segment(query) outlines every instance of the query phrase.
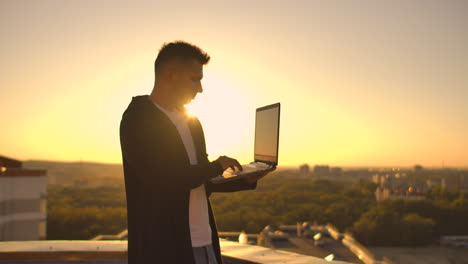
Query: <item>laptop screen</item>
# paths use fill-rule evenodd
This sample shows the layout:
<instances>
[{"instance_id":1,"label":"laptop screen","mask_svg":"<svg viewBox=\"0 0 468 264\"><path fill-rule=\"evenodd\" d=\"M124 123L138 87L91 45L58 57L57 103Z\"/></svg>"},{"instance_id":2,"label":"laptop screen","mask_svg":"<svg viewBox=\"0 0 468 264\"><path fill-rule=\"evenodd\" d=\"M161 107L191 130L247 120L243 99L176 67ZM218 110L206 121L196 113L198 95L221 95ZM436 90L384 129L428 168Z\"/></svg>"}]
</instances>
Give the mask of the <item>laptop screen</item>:
<instances>
[{"instance_id":1,"label":"laptop screen","mask_svg":"<svg viewBox=\"0 0 468 264\"><path fill-rule=\"evenodd\" d=\"M279 132L280 110L280 103L274 104L259 108L256 111L255 131L254 154L254 158L256 162L262 162L270 164L277 165L278 161L278 154Z\"/></svg>"}]
</instances>

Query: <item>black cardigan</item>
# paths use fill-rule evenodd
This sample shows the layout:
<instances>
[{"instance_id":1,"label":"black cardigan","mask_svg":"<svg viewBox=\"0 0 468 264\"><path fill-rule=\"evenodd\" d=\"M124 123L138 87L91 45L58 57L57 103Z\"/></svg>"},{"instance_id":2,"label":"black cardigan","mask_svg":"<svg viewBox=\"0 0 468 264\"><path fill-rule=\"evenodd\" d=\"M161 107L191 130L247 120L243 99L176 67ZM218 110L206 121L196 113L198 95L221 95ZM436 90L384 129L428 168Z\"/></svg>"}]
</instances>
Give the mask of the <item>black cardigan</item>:
<instances>
[{"instance_id":1,"label":"black cardigan","mask_svg":"<svg viewBox=\"0 0 468 264\"><path fill-rule=\"evenodd\" d=\"M189 222L189 206L190 190L205 183L207 198L213 192L230 192L257 188L255 184L250 186L243 181L237 181L220 184L211 184L209 179L222 173L222 169L217 162L208 162L203 131L199 121L195 118L191 118L188 125L195 145L198 163L191 166L182 141L176 128L167 116L156 107L150 100L149 96L138 96L133 98L123 115L120 127L120 138L123 161L127 203L128 227L128 264L157 263L195 264L191 242ZM212 234L213 245L219 264L222 264L216 226L209 201L208 200L209 217Z\"/></svg>"}]
</instances>

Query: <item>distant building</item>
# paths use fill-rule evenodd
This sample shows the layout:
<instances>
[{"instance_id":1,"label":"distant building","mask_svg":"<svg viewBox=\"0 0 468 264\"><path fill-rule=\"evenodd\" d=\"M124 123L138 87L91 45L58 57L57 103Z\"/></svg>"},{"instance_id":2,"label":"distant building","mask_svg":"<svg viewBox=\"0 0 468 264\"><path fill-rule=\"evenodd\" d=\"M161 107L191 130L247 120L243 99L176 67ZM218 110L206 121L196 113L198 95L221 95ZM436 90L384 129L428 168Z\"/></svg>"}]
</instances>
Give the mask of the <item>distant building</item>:
<instances>
[{"instance_id":1,"label":"distant building","mask_svg":"<svg viewBox=\"0 0 468 264\"><path fill-rule=\"evenodd\" d=\"M393 189L377 187L375 193L375 197L377 202L390 199L414 200L422 200L426 199L426 197L425 192L418 191L418 190L412 187L410 187L406 190L397 189Z\"/></svg>"},{"instance_id":2,"label":"distant building","mask_svg":"<svg viewBox=\"0 0 468 264\"><path fill-rule=\"evenodd\" d=\"M308 164L304 164L302 165L301 165L299 169L301 179L302 178L309 178L310 176L310 168Z\"/></svg>"},{"instance_id":3,"label":"distant building","mask_svg":"<svg viewBox=\"0 0 468 264\"><path fill-rule=\"evenodd\" d=\"M343 176L343 171L341 167L331 167L328 165L315 165L314 168L314 177L317 179L327 179L331 177L338 177Z\"/></svg>"},{"instance_id":4,"label":"distant building","mask_svg":"<svg viewBox=\"0 0 468 264\"><path fill-rule=\"evenodd\" d=\"M31 240L35 240L46 239L46 210L47 188L47 175L46 170L38 170L24 169L21 162L4 156L0 156L0 241Z\"/></svg>"},{"instance_id":5,"label":"distant building","mask_svg":"<svg viewBox=\"0 0 468 264\"><path fill-rule=\"evenodd\" d=\"M338 177L343 175L343 171L341 167L333 167L330 169L330 173L333 177L334 176Z\"/></svg>"},{"instance_id":6,"label":"distant building","mask_svg":"<svg viewBox=\"0 0 468 264\"><path fill-rule=\"evenodd\" d=\"M315 165L314 168L314 177L319 178L317 179L327 177L330 175L330 167L327 165Z\"/></svg>"},{"instance_id":7,"label":"distant building","mask_svg":"<svg viewBox=\"0 0 468 264\"><path fill-rule=\"evenodd\" d=\"M430 179L426 180L426 185L430 188L432 188L436 186L440 186L441 189L444 190L447 188L447 184L445 178L438 178L436 179Z\"/></svg>"},{"instance_id":8,"label":"distant building","mask_svg":"<svg viewBox=\"0 0 468 264\"><path fill-rule=\"evenodd\" d=\"M417 164L418 165L414 165L414 172L416 173L420 173L424 171L424 169L421 165Z\"/></svg>"},{"instance_id":9,"label":"distant building","mask_svg":"<svg viewBox=\"0 0 468 264\"><path fill-rule=\"evenodd\" d=\"M381 186L383 180L383 176L381 179L381 176L378 174L373 174L372 177L372 182L378 185L379 186Z\"/></svg>"}]
</instances>

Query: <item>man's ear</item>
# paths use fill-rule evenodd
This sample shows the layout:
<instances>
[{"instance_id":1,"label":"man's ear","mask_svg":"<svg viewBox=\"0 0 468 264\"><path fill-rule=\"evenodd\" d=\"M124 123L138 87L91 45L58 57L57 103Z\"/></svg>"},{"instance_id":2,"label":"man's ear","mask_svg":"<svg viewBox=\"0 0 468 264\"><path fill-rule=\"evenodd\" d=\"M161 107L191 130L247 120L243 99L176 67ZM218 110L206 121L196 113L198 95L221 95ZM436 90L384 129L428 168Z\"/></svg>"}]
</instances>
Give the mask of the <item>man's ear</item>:
<instances>
[{"instance_id":1,"label":"man's ear","mask_svg":"<svg viewBox=\"0 0 468 264\"><path fill-rule=\"evenodd\" d=\"M177 79L176 72L172 69L168 69L166 73L166 76L167 80L172 81L176 79Z\"/></svg>"},{"instance_id":2,"label":"man's ear","mask_svg":"<svg viewBox=\"0 0 468 264\"><path fill-rule=\"evenodd\" d=\"M168 67L164 67L160 72L158 78L159 80L163 80L165 81L169 80L170 76L170 71L171 71Z\"/></svg>"},{"instance_id":3,"label":"man's ear","mask_svg":"<svg viewBox=\"0 0 468 264\"><path fill-rule=\"evenodd\" d=\"M183 73L183 72L180 68L175 65L170 65L172 66L167 69L167 78L171 80L172 81L180 79L180 78Z\"/></svg>"}]
</instances>

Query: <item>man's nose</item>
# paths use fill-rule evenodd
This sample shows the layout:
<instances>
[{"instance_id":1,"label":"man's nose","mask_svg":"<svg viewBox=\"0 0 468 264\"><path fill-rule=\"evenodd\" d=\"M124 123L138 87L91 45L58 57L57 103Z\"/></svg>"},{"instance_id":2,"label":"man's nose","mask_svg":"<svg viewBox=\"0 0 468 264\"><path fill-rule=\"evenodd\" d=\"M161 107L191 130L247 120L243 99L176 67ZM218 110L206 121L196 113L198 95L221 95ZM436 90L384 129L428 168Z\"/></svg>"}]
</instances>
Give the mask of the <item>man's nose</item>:
<instances>
[{"instance_id":1,"label":"man's nose","mask_svg":"<svg viewBox=\"0 0 468 264\"><path fill-rule=\"evenodd\" d=\"M201 84L198 86L197 92L200 93L204 92L203 91L203 88Z\"/></svg>"}]
</instances>

